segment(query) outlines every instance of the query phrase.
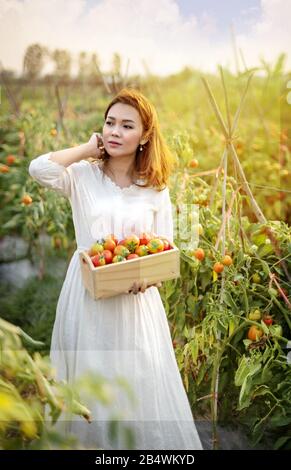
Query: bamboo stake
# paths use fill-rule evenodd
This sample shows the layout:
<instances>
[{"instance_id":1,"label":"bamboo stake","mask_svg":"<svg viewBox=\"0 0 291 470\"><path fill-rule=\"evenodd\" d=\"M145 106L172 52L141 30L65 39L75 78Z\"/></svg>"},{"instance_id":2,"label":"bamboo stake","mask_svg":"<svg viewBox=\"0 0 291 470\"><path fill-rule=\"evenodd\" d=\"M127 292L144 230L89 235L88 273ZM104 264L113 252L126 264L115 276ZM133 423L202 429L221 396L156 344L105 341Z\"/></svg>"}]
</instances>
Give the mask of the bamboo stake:
<instances>
[{"instance_id":1,"label":"bamboo stake","mask_svg":"<svg viewBox=\"0 0 291 470\"><path fill-rule=\"evenodd\" d=\"M248 195L250 199L251 205L253 209L256 216L261 223L266 223L266 219L263 214L256 201L251 191L247 181L243 170L239 160L232 142L232 136L237 126L242 107L244 103L249 84L253 74L248 78L248 80L243 94L238 108L235 115L234 120L232 127L231 132L232 133L228 132L222 116L219 110L218 106L207 81L203 76L202 80L204 84L211 103L216 116L221 126L222 131L226 139L226 145L229 146L235 163L237 167L238 173L242 180L244 188Z\"/></svg>"}]
</instances>

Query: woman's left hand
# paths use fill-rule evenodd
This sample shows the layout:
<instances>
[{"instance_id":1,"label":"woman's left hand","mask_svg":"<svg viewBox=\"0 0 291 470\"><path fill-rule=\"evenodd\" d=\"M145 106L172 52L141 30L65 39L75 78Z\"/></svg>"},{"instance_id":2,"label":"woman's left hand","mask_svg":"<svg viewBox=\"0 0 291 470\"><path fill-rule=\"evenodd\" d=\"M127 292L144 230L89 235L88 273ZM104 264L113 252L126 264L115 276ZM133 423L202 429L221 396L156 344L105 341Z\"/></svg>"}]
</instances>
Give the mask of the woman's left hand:
<instances>
[{"instance_id":1,"label":"woman's left hand","mask_svg":"<svg viewBox=\"0 0 291 470\"><path fill-rule=\"evenodd\" d=\"M144 282L138 283L140 282L134 282L133 286L131 288L127 293L131 293L131 292L136 295L137 294L140 292L143 293L147 290L146 289L153 286L160 287L162 286L162 283L160 282L153 284L148 285Z\"/></svg>"}]
</instances>

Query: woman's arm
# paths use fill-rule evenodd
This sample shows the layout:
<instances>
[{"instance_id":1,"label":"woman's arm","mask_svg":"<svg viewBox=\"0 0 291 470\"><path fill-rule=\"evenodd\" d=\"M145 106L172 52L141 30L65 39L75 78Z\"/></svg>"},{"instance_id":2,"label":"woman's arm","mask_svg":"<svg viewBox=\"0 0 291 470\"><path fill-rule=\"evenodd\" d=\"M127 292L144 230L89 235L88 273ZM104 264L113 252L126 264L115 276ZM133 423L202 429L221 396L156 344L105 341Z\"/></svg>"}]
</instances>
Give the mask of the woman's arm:
<instances>
[{"instance_id":1,"label":"woman's arm","mask_svg":"<svg viewBox=\"0 0 291 470\"><path fill-rule=\"evenodd\" d=\"M71 164L79 162L83 159L92 158L96 158L100 157L100 150L98 146L98 141L96 133L94 133L88 142L75 147L57 151L51 153L50 159L54 162L66 167L70 166Z\"/></svg>"}]
</instances>

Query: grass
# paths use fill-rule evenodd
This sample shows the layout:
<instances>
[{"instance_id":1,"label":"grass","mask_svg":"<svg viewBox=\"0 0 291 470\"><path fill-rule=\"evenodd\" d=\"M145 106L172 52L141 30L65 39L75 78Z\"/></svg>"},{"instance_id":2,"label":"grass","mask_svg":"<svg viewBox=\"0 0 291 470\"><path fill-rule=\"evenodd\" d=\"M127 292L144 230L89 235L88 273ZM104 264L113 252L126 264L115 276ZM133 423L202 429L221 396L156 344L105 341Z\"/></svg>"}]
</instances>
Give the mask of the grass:
<instances>
[{"instance_id":1,"label":"grass","mask_svg":"<svg viewBox=\"0 0 291 470\"><path fill-rule=\"evenodd\" d=\"M34 339L44 343L43 348L39 352L43 355L49 354L51 337L55 316L56 308L63 280L47 274L41 281L35 277L29 278L23 286L17 289L6 281L1 283L0 290L0 316L6 320L20 327L29 335ZM28 352L33 352L34 350L31 346L27 345Z\"/></svg>"}]
</instances>

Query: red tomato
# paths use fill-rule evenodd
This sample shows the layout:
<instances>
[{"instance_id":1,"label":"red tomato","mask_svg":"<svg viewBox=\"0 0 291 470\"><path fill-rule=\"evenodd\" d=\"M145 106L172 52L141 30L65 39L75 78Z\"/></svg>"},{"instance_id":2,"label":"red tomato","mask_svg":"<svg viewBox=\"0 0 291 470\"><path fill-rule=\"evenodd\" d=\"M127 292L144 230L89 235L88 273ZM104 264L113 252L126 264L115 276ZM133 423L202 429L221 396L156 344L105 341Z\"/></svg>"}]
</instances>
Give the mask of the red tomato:
<instances>
[{"instance_id":1,"label":"red tomato","mask_svg":"<svg viewBox=\"0 0 291 470\"><path fill-rule=\"evenodd\" d=\"M137 254L133 253L132 253L128 255L126 259L128 260L136 258L140 258L139 257Z\"/></svg>"},{"instance_id":2,"label":"red tomato","mask_svg":"<svg viewBox=\"0 0 291 470\"><path fill-rule=\"evenodd\" d=\"M112 263L113 255L112 251L108 250L110 249L105 249L102 254L105 258L106 264L108 264Z\"/></svg>"},{"instance_id":3,"label":"red tomato","mask_svg":"<svg viewBox=\"0 0 291 470\"><path fill-rule=\"evenodd\" d=\"M264 323L268 326L273 324L273 319L271 315L265 315L263 318Z\"/></svg>"},{"instance_id":4,"label":"red tomato","mask_svg":"<svg viewBox=\"0 0 291 470\"><path fill-rule=\"evenodd\" d=\"M145 232L144 232L140 235L139 239L140 241L140 245L147 245L149 242L151 238L149 234Z\"/></svg>"},{"instance_id":5,"label":"red tomato","mask_svg":"<svg viewBox=\"0 0 291 470\"><path fill-rule=\"evenodd\" d=\"M118 244L118 240L116 236L113 234L111 234L107 237L105 238L110 238L114 241L116 245Z\"/></svg>"},{"instance_id":6,"label":"red tomato","mask_svg":"<svg viewBox=\"0 0 291 470\"><path fill-rule=\"evenodd\" d=\"M164 250L162 251L166 251L171 249L171 246L168 240L166 239L162 239L162 240L164 244Z\"/></svg>"},{"instance_id":7,"label":"red tomato","mask_svg":"<svg viewBox=\"0 0 291 470\"><path fill-rule=\"evenodd\" d=\"M101 254L96 254L98 255L93 256L91 259L93 263L94 266L96 267L105 265L106 263L105 257Z\"/></svg>"}]
</instances>

